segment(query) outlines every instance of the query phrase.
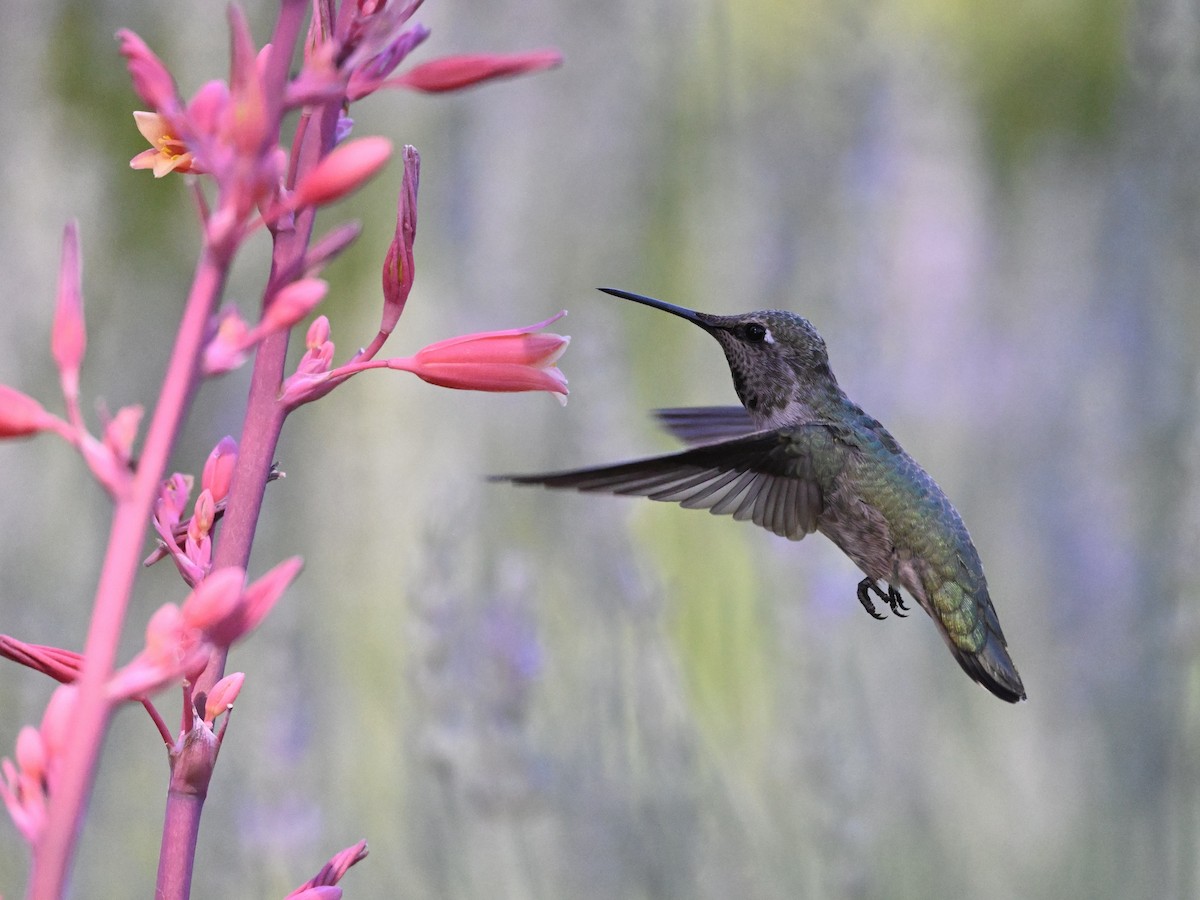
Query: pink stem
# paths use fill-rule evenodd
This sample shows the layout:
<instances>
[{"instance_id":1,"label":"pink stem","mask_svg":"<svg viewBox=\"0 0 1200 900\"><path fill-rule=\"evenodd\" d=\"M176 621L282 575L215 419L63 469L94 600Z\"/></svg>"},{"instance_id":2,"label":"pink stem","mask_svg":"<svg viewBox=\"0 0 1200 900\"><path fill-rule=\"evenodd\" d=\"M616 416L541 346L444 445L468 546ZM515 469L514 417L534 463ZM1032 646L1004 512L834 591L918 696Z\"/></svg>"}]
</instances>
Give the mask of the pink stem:
<instances>
[{"instance_id":1,"label":"pink stem","mask_svg":"<svg viewBox=\"0 0 1200 900\"><path fill-rule=\"evenodd\" d=\"M112 708L104 690L111 673L152 509L173 445L189 405L207 325L224 285L226 270L206 249L200 259L130 493L117 499L107 550L100 575L85 648L71 739L50 801L46 828L36 850L28 894L33 899L61 897L89 795L94 781L95 768Z\"/></svg>"}]
</instances>

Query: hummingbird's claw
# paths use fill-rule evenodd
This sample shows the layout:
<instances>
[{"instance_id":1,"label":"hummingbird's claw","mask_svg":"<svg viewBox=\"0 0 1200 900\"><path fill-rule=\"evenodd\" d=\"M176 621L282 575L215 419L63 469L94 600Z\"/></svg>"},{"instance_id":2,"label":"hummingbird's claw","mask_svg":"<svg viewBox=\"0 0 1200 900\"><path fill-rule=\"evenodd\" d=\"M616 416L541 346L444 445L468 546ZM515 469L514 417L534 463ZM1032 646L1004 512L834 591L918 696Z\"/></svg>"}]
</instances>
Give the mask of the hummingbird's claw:
<instances>
[{"instance_id":1,"label":"hummingbird's claw","mask_svg":"<svg viewBox=\"0 0 1200 900\"><path fill-rule=\"evenodd\" d=\"M888 601L889 605L895 610L891 603L890 594L885 596L878 586L869 578L865 578L857 585L857 596L864 609L874 618L878 620L884 620L887 616L878 612L871 601L870 592L874 591L880 598ZM890 592L894 592L893 588L888 587Z\"/></svg>"},{"instance_id":2,"label":"hummingbird's claw","mask_svg":"<svg viewBox=\"0 0 1200 900\"><path fill-rule=\"evenodd\" d=\"M889 585L886 599L893 613L900 617L906 617L909 607L905 604L902 596L893 586Z\"/></svg>"}]
</instances>

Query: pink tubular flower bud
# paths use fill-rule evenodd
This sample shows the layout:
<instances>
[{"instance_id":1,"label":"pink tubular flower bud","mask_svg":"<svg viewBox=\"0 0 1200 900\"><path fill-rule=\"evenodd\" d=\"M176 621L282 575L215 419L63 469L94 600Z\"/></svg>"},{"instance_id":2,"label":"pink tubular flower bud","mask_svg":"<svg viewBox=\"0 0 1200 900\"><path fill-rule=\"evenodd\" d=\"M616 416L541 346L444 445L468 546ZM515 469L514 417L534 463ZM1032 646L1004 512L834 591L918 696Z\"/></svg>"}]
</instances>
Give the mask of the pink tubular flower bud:
<instances>
[{"instance_id":1,"label":"pink tubular flower bud","mask_svg":"<svg viewBox=\"0 0 1200 900\"><path fill-rule=\"evenodd\" d=\"M132 458L132 450L143 414L143 408L139 405L131 405L120 408L115 415L105 423L103 439L104 445L111 450L116 460L121 464L127 466Z\"/></svg>"},{"instance_id":2,"label":"pink tubular flower bud","mask_svg":"<svg viewBox=\"0 0 1200 900\"><path fill-rule=\"evenodd\" d=\"M216 517L216 506L211 492L207 489L203 489L197 497L194 507L194 511L187 529L187 535L195 544L200 544L203 539L209 536Z\"/></svg>"},{"instance_id":3,"label":"pink tubular flower bud","mask_svg":"<svg viewBox=\"0 0 1200 900\"><path fill-rule=\"evenodd\" d=\"M249 328L237 309L231 306L221 312L215 334L205 347L202 362L202 369L205 375L218 375L232 370L243 364L249 353L249 348L253 343L249 335Z\"/></svg>"},{"instance_id":4,"label":"pink tubular flower bud","mask_svg":"<svg viewBox=\"0 0 1200 900\"><path fill-rule=\"evenodd\" d=\"M47 761L47 756L45 744L41 734L37 729L27 725L21 728L18 734L15 751L15 760L18 766L26 773L38 780L42 780L45 776Z\"/></svg>"},{"instance_id":5,"label":"pink tubular flower bud","mask_svg":"<svg viewBox=\"0 0 1200 900\"><path fill-rule=\"evenodd\" d=\"M385 336L392 332L405 306L415 275L413 250L417 220L417 198L419 183L420 157L414 147L406 145L403 152L404 173L402 186L399 197L395 235L386 255L382 276L384 309L379 333Z\"/></svg>"},{"instance_id":6,"label":"pink tubular flower bud","mask_svg":"<svg viewBox=\"0 0 1200 900\"><path fill-rule=\"evenodd\" d=\"M207 696L205 706L204 721L210 725L220 715L232 707L240 691L245 679L244 673L237 672L226 676L217 682Z\"/></svg>"},{"instance_id":7,"label":"pink tubular flower bud","mask_svg":"<svg viewBox=\"0 0 1200 900\"><path fill-rule=\"evenodd\" d=\"M231 3L227 8L231 37L230 92L231 103L226 112L225 132L230 142L245 159L253 159L261 153L268 126L267 102L263 92L258 57L244 11L237 4Z\"/></svg>"},{"instance_id":8,"label":"pink tubular flower bud","mask_svg":"<svg viewBox=\"0 0 1200 900\"><path fill-rule=\"evenodd\" d=\"M262 318L261 327L264 334L290 328L311 312L324 298L328 290L329 284L320 278L303 278L289 284L278 290L270 301Z\"/></svg>"},{"instance_id":9,"label":"pink tubular flower bud","mask_svg":"<svg viewBox=\"0 0 1200 900\"><path fill-rule=\"evenodd\" d=\"M392 151L392 141L382 137L366 137L337 147L301 178L292 197L291 204L294 208L327 204L342 197L356 189L375 175L387 161Z\"/></svg>"},{"instance_id":10,"label":"pink tubular flower bud","mask_svg":"<svg viewBox=\"0 0 1200 900\"><path fill-rule=\"evenodd\" d=\"M230 436L225 436L216 445L206 461L201 475L201 487L209 491L215 503L220 503L228 493L238 456L238 447L235 439Z\"/></svg>"},{"instance_id":11,"label":"pink tubular flower bud","mask_svg":"<svg viewBox=\"0 0 1200 900\"><path fill-rule=\"evenodd\" d=\"M236 618L241 604L245 575L244 570L238 567L226 567L212 572L198 584L190 596L185 600L181 610L183 620L188 626L205 632L213 643L219 646L228 646L233 640L224 640L224 630L229 620Z\"/></svg>"},{"instance_id":12,"label":"pink tubular flower bud","mask_svg":"<svg viewBox=\"0 0 1200 900\"><path fill-rule=\"evenodd\" d=\"M5 438L28 436L52 427L55 420L35 399L11 387L0 384L0 439Z\"/></svg>"},{"instance_id":13,"label":"pink tubular flower bud","mask_svg":"<svg viewBox=\"0 0 1200 900\"><path fill-rule=\"evenodd\" d=\"M324 347L330 340L331 328L327 317L319 316L312 323L306 333L306 347L311 351L317 351Z\"/></svg>"},{"instance_id":14,"label":"pink tubular flower bud","mask_svg":"<svg viewBox=\"0 0 1200 900\"><path fill-rule=\"evenodd\" d=\"M561 54L551 49L511 55L488 54L455 56L439 59L420 65L387 83L425 92L443 92L457 90L497 78L509 77L559 66L563 60Z\"/></svg>"},{"instance_id":15,"label":"pink tubular flower bud","mask_svg":"<svg viewBox=\"0 0 1200 900\"><path fill-rule=\"evenodd\" d=\"M297 555L278 564L246 588L237 619L236 626L239 632L232 638L235 640L255 629L265 618L303 567L303 559Z\"/></svg>"},{"instance_id":16,"label":"pink tubular flower bud","mask_svg":"<svg viewBox=\"0 0 1200 900\"><path fill-rule=\"evenodd\" d=\"M39 729L45 748L48 770L53 770L55 758L60 758L65 751L71 738L71 729L75 719L75 708L79 689L74 684L62 684L53 692L44 712Z\"/></svg>"},{"instance_id":17,"label":"pink tubular flower bud","mask_svg":"<svg viewBox=\"0 0 1200 900\"><path fill-rule=\"evenodd\" d=\"M305 270L309 275L318 271L342 253L361 234L362 226L356 222L347 222L335 228L318 240L310 247L305 256Z\"/></svg>"},{"instance_id":18,"label":"pink tubular flower bud","mask_svg":"<svg viewBox=\"0 0 1200 900\"><path fill-rule=\"evenodd\" d=\"M59 371L63 392L69 405L75 402L79 392L79 370L86 350L86 335L84 321L78 229L77 222L71 221L64 227L56 306L51 338L51 350Z\"/></svg>"},{"instance_id":19,"label":"pink tubular flower bud","mask_svg":"<svg viewBox=\"0 0 1200 900\"><path fill-rule=\"evenodd\" d=\"M154 111L169 112L178 104L177 93L172 77L163 63L134 32L122 28L115 34L120 44L119 52L126 60L135 91Z\"/></svg>"},{"instance_id":20,"label":"pink tubular flower bud","mask_svg":"<svg viewBox=\"0 0 1200 900\"><path fill-rule=\"evenodd\" d=\"M566 336L533 333L566 315L564 311L546 321L524 328L472 334L441 341L424 348L412 357L388 360L388 367L411 372L427 382L448 388L500 392L543 390L557 394L564 404L568 392L566 378L554 364L565 351L570 339Z\"/></svg>"},{"instance_id":21,"label":"pink tubular flower bud","mask_svg":"<svg viewBox=\"0 0 1200 900\"><path fill-rule=\"evenodd\" d=\"M313 900L340 897L340 894L314 893L333 887L342 879L350 868L365 859L368 854L367 841L360 841L344 849L332 857L315 876L288 895L284 900Z\"/></svg>"}]
</instances>

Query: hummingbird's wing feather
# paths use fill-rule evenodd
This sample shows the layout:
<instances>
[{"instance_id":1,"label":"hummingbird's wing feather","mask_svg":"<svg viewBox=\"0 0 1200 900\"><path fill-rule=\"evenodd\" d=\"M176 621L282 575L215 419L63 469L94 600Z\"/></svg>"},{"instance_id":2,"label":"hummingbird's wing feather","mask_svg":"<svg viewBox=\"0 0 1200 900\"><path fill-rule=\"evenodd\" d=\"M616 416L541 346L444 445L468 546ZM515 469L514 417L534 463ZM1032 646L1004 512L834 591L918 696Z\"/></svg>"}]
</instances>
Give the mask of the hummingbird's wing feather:
<instances>
[{"instance_id":1,"label":"hummingbird's wing feather","mask_svg":"<svg viewBox=\"0 0 1200 900\"><path fill-rule=\"evenodd\" d=\"M794 435L772 431L755 433L715 443L707 443L679 453L606 466L554 473L496 476L500 480L593 492L645 496L653 500L679 503L682 507L709 509L712 514L731 514L735 520L749 520L779 535L797 540L814 531L823 508L823 493L804 449L804 442Z\"/></svg>"},{"instance_id":2,"label":"hummingbird's wing feather","mask_svg":"<svg viewBox=\"0 0 1200 900\"><path fill-rule=\"evenodd\" d=\"M662 426L679 439L690 445L704 444L746 435L757 430L754 421L744 407L740 406L667 408L655 410L654 415Z\"/></svg>"}]
</instances>

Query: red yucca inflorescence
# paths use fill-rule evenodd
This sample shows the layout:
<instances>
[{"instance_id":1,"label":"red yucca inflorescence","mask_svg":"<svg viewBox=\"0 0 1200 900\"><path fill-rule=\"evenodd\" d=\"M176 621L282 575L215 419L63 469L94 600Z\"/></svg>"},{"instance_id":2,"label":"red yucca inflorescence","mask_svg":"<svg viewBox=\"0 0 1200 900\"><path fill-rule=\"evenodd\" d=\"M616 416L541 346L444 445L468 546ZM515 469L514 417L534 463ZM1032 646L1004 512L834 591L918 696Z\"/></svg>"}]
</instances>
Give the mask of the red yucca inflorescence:
<instances>
[{"instance_id":1,"label":"red yucca inflorescence","mask_svg":"<svg viewBox=\"0 0 1200 900\"><path fill-rule=\"evenodd\" d=\"M556 51L448 57L396 72L430 32L413 18L421 0L323 0L310 4L282 0L271 40L256 46L242 10L230 6L231 51L228 78L206 82L185 101L168 68L134 32L123 30L116 35L135 91L146 109L133 111L134 123L150 145L130 162L160 178L186 175L203 226L198 261L160 390L144 430L141 406L120 408L93 434L80 411L80 372L86 349L81 248L76 224L65 228L51 343L63 395L62 416L15 387L0 385L0 439L54 433L72 445L113 501L112 523L83 653L0 637L0 655L60 681L40 725L17 730L12 758L0 763L0 795L33 853L29 896L49 899L63 895L104 735L116 706L133 702L146 708L167 748L170 768L156 896L188 896L201 811L231 710L246 675L224 672L227 649L260 624L302 568L299 556L285 560L250 581L246 569L265 485L281 475L272 461L286 415L367 369L404 370L440 386L486 391L548 391L565 400L568 383L555 364L569 339L539 331L565 313L532 327L483 332L439 341L407 357L378 357L399 319L413 286L420 156L404 146L394 238L382 263L381 323L375 336L345 363L335 364L329 319L318 315L306 328L306 350L290 374L284 369L290 332L315 312L332 288L319 273L358 236L358 223L342 223L314 241L315 211L352 193L383 171L394 149L386 137L351 138L350 105L388 88L440 93L559 65ZM193 501L194 476L165 469L198 382L253 361L254 371L240 438L216 437ZM180 603L165 598L146 626L144 647L123 665L115 658L146 533L152 525L159 544L144 564L170 557L187 588ZM258 317L247 317L221 300L229 269L249 237L266 229L273 243ZM340 897L339 879L368 852L363 841L339 853L289 897ZM149 697L171 684L182 687L181 727L172 730ZM280 134L285 115L298 122L288 144ZM304 47L299 72L291 69L297 45Z\"/></svg>"}]
</instances>

